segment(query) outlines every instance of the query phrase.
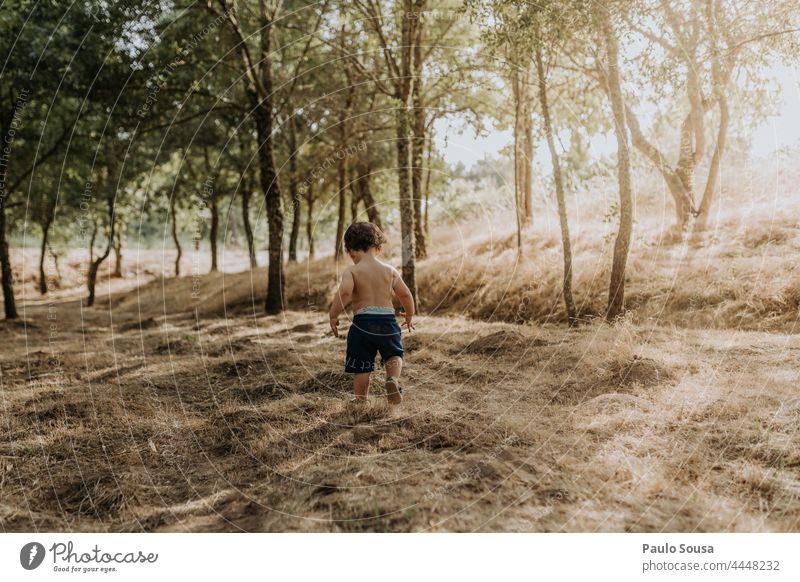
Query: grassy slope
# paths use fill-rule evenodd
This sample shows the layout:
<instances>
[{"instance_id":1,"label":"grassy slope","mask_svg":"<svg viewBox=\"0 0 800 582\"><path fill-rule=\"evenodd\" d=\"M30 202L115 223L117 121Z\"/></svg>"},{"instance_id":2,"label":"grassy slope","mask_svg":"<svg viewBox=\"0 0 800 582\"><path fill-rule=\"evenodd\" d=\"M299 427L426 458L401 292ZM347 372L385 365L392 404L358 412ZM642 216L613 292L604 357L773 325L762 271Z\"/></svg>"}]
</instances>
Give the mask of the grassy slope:
<instances>
[{"instance_id":1,"label":"grassy slope","mask_svg":"<svg viewBox=\"0 0 800 582\"><path fill-rule=\"evenodd\" d=\"M599 220L610 198L582 204L573 216L576 297L586 323L573 331L563 327L559 298L560 246L553 210L540 212L526 236L525 255L517 258L508 219L500 215L434 233L435 257L419 264L420 291L426 311L408 342L407 403L399 414L388 413L376 385L372 407L348 408L349 379L340 372L345 344L327 334L325 310L338 267L328 258L287 268L290 311L279 317L262 316L265 270L163 279L152 276L171 267L171 258L151 252L127 252L125 280L101 275L98 306L84 309L71 286L81 284L79 252L61 261L64 288L43 300L35 296L35 253L22 263L24 322L0 322L0 435L0 529L7 531L54 530L179 531L283 530L796 531L800 528L800 365L798 248L799 176L781 176L781 187L734 173L726 179L753 193L747 197L722 196L711 230L699 246L687 249L662 238L670 204L659 215L656 200L638 201L654 213L638 218L627 283L630 313L613 329L594 318L605 304L611 224ZM190 252L183 272L195 269Z\"/></svg>"},{"instance_id":2,"label":"grassy slope","mask_svg":"<svg viewBox=\"0 0 800 582\"><path fill-rule=\"evenodd\" d=\"M465 241L459 261L435 259L421 265L421 284L429 310L408 342L408 403L397 416L389 413L378 396L369 409L348 409L349 379L339 371L345 345L328 334L323 309L336 271L330 259L289 268L291 311L280 317L265 317L251 296L263 297L263 271L156 280L140 288L104 297L89 311L67 293L51 303L28 303L25 323L0 323L3 344L0 458L0 524L3 530L210 530L393 531L422 530L647 531L670 530L796 531L800 522L800 400L797 395L799 337L790 334L797 319L794 271L785 259L798 242L787 225L767 230L788 233L778 239L743 232L698 250L691 261L681 259L681 247L638 245L632 260L631 297L650 297L614 329L595 320L574 330L543 321L550 311L560 312L554 280L533 277L555 244L544 236L531 244L534 258L514 268L515 254L500 235L500 243ZM578 279L584 314L602 307L605 266L582 256ZM535 320L526 326L476 318ZM731 268L747 275L737 280L720 275ZM754 302L754 289L775 290ZM440 239L440 249L463 244ZM772 333L730 330L768 328Z\"/></svg>"},{"instance_id":3,"label":"grassy slope","mask_svg":"<svg viewBox=\"0 0 800 582\"><path fill-rule=\"evenodd\" d=\"M779 219L761 220L745 229L730 225L709 232L698 245L681 245L658 235L650 235L645 223L629 259L626 304L633 322L684 327L795 332L800 304L800 263L787 259L800 253L800 231L797 227L799 211ZM467 240L450 231L433 235L436 257L419 262L418 285L423 311L433 315L455 315L486 321L518 323L565 323L560 293L562 266L559 234L539 222L526 232L525 253L519 256L514 245L515 237L507 231L483 232ZM220 273L206 276L156 279L131 293L110 298L115 308L125 312L154 309L170 315L192 309L201 314L223 316L227 313L260 315L266 288L266 268L250 272ZM587 322L602 316L606 302L612 239L596 230L575 238L575 297L582 319ZM325 311L346 259L338 264L328 257L286 267L288 307L305 311Z\"/></svg>"},{"instance_id":4,"label":"grassy slope","mask_svg":"<svg viewBox=\"0 0 800 582\"><path fill-rule=\"evenodd\" d=\"M299 530L303 531L408 530L640 531L671 530L794 531L800 523L798 357L800 337L748 332L673 330L635 326L530 327L472 322L459 318L423 318L418 332L408 339L407 404L399 414L390 414L378 396L368 409L352 409L344 401L350 381L338 370L344 343L327 335L321 318L294 311L283 317L177 318L115 323L111 334L106 311L81 313L75 304L59 305L58 364L45 351L25 351L23 342L4 359L0 522L4 530ZM2 340L21 339L23 329L4 326ZM27 332L41 339L42 327Z\"/></svg>"}]
</instances>

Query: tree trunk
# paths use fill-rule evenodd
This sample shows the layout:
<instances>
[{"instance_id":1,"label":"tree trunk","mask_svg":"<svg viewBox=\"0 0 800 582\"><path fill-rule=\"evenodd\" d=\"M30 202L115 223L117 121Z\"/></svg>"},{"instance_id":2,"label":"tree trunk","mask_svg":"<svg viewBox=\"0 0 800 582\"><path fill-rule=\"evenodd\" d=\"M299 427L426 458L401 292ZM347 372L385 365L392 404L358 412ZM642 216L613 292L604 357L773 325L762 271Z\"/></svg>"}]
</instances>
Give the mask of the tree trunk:
<instances>
[{"instance_id":1,"label":"tree trunk","mask_svg":"<svg viewBox=\"0 0 800 582\"><path fill-rule=\"evenodd\" d=\"M708 216L715 191L720 168L721 160L724 150L726 142L729 123L729 111L726 95L720 94L718 103L720 118L717 138L715 147L709 167L709 172L706 184L694 227L696 233L702 232L707 226Z\"/></svg>"},{"instance_id":2,"label":"tree trunk","mask_svg":"<svg viewBox=\"0 0 800 582\"><path fill-rule=\"evenodd\" d=\"M716 104L720 106L720 126L717 139L723 143L714 146L710 168L703 194L703 198L709 206L713 196L727 132L727 103L719 105L719 96L724 96L734 71L739 51L745 43L737 43L723 50L718 44L719 37L718 22L723 10L722 2L708 1L698 3L693 32L681 31L683 26L667 1L661 2L669 26L678 37L683 37L678 44L678 53L686 72L685 88L690 109L681 123L678 161L673 167L662 153L644 137L635 115L630 109L626 109L627 124L630 130L633 143L661 173L675 201L676 229L682 237L688 231L700 232L706 225L708 208L703 211L695 205L695 188L694 181L698 165L703 157L706 145L705 132L705 116ZM705 96L699 73L709 65L711 72L711 96ZM705 12L705 23L699 15L700 10ZM701 43L709 42L708 50L702 47Z\"/></svg>"},{"instance_id":3,"label":"tree trunk","mask_svg":"<svg viewBox=\"0 0 800 582\"><path fill-rule=\"evenodd\" d=\"M414 75L412 92L413 112L413 136L411 142L411 161L412 167L411 174L414 215L415 258L422 259L427 256L423 217L422 212L422 188L423 168L422 163L425 144L425 112L421 98L422 70L423 66L421 45L424 20L416 22L414 38L413 57L413 65ZM421 7L424 11L424 1Z\"/></svg>"},{"instance_id":4,"label":"tree trunk","mask_svg":"<svg viewBox=\"0 0 800 582\"><path fill-rule=\"evenodd\" d=\"M282 252L283 228L283 216L282 201L277 181L277 177L274 171L274 162L271 147L268 155L269 163L265 162L262 168L262 176L267 175L262 180L262 186L265 190L265 198L269 232L268 237L268 284L264 311L268 314L276 314L282 312L284 308L284 293L285 283L283 275Z\"/></svg>"},{"instance_id":5,"label":"tree trunk","mask_svg":"<svg viewBox=\"0 0 800 582\"><path fill-rule=\"evenodd\" d=\"M532 171L533 149L533 127L532 110L529 92L529 74L527 71L524 80L523 90L524 106L523 111L524 117L522 123L524 132L523 151L523 161L522 208L523 209L522 220L525 225L531 224L533 218L532 203Z\"/></svg>"},{"instance_id":6,"label":"tree trunk","mask_svg":"<svg viewBox=\"0 0 800 582\"><path fill-rule=\"evenodd\" d=\"M701 203L698 208L693 235L695 243L699 240L699 236L707 226L708 216L715 192L720 169L721 159L725 149L729 124L729 111L726 90L736 58L736 52L727 54L727 63L723 63L718 41L719 36L718 21L721 17L723 8L720 2L713 2L709 0L705 7L706 24L712 52L711 69L713 86L712 93L716 98L719 114L719 127Z\"/></svg>"},{"instance_id":7,"label":"tree trunk","mask_svg":"<svg viewBox=\"0 0 800 582\"><path fill-rule=\"evenodd\" d=\"M416 303L418 302L415 272L415 248L414 209L411 172L412 124L411 96L413 83L413 60L412 45L414 41L417 19L406 17L401 19L400 68L400 77L395 81L396 117L396 142L399 202L401 233L401 266L402 276ZM403 9L407 15L414 13L414 1L404 0Z\"/></svg>"},{"instance_id":8,"label":"tree trunk","mask_svg":"<svg viewBox=\"0 0 800 582\"><path fill-rule=\"evenodd\" d=\"M334 258L338 261L343 252L343 238L346 221L346 189L348 161L348 156L350 113L354 99L356 86L353 82L349 67L344 68L348 90L345 94L344 102L339 112L338 123L340 152L337 153L338 195L338 216ZM341 28L340 45L342 52L346 52L345 41L346 29L344 23Z\"/></svg>"},{"instance_id":9,"label":"tree trunk","mask_svg":"<svg viewBox=\"0 0 800 582\"><path fill-rule=\"evenodd\" d=\"M250 222L249 209L251 194L248 183L244 183L242 191L242 220L246 238L250 268L254 270L258 266L253 232L252 227Z\"/></svg>"},{"instance_id":10,"label":"tree trunk","mask_svg":"<svg viewBox=\"0 0 800 582\"><path fill-rule=\"evenodd\" d=\"M415 255L417 259L424 259L427 255L426 244L424 228L422 182L422 161L421 146L417 145L418 140L415 134L412 143L412 190L414 217Z\"/></svg>"},{"instance_id":11,"label":"tree trunk","mask_svg":"<svg viewBox=\"0 0 800 582\"><path fill-rule=\"evenodd\" d=\"M358 217L358 206L361 195L359 191L360 189L357 172L355 169L351 168L350 170L349 183L351 196L350 200L351 222L356 222Z\"/></svg>"},{"instance_id":12,"label":"tree trunk","mask_svg":"<svg viewBox=\"0 0 800 582\"><path fill-rule=\"evenodd\" d=\"M54 266L56 273L56 279L59 288L61 287L62 277L60 270L59 263L59 256L54 252L52 245L48 244L48 250L53 260Z\"/></svg>"},{"instance_id":13,"label":"tree trunk","mask_svg":"<svg viewBox=\"0 0 800 582\"><path fill-rule=\"evenodd\" d=\"M97 259L93 259L93 253L94 243L97 231L96 226L91 240L90 263L87 278L87 286L88 290L87 307L93 306L95 299L95 292L97 276L100 267L106 259L110 255L115 234L115 196L111 195L108 200L110 230L106 246L104 251Z\"/></svg>"},{"instance_id":14,"label":"tree trunk","mask_svg":"<svg viewBox=\"0 0 800 582\"><path fill-rule=\"evenodd\" d=\"M176 195L173 191L170 201L171 232L176 251L176 257L174 267L175 278L176 277L180 276L180 263L182 255L182 248L178 236L176 210Z\"/></svg>"},{"instance_id":15,"label":"tree trunk","mask_svg":"<svg viewBox=\"0 0 800 582\"><path fill-rule=\"evenodd\" d=\"M358 179L358 189L360 199L364 202L365 208L367 214L368 220L378 226L378 228L383 229L381 218L371 188L371 178L372 172L371 161L367 161L366 164L361 164Z\"/></svg>"},{"instance_id":16,"label":"tree trunk","mask_svg":"<svg viewBox=\"0 0 800 582\"><path fill-rule=\"evenodd\" d=\"M687 196L693 197L693 178L691 174L694 170L687 167L682 168L678 165L669 178L666 178L666 183L675 203L675 214L676 222L675 227L676 231L685 231L688 225L691 214L691 208L687 200Z\"/></svg>"},{"instance_id":17,"label":"tree trunk","mask_svg":"<svg viewBox=\"0 0 800 582\"><path fill-rule=\"evenodd\" d=\"M306 232L308 243L308 255L309 261L314 259L315 252L314 243L313 204L314 206L313 185L311 181L308 186L307 201L307 209Z\"/></svg>"},{"instance_id":18,"label":"tree trunk","mask_svg":"<svg viewBox=\"0 0 800 582\"><path fill-rule=\"evenodd\" d=\"M401 101L397 113L397 146L399 198L401 230L401 250L402 272L403 279L416 299L415 263L414 210L412 196L410 169L410 143L409 128L410 130L408 104Z\"/></svg>"},{"instance_id":19,"label":"tree trunk","mask_svg":"<svg viewBox=\"0 0 800 582\"><path fill-rule=\"evenodd\" d=\"M122 278L122 251L121 228L119 228L116 233L113 245L113 249L115 257L115 267L112 276L116 278Z\"/></svg>"},{"instance_id":20,"label":"tree trunk","mask_svg":"<svg viewBox=\"0 0 800 582\"><path fill-rule=\"evenodd\" d=\"M288 262L297 262L297 247L301 218L301 202L299 190L297 160L299 153L297 149L296 120L296 116L292 115L289 119L289 135L288 139L289 143L289 193L292 203L293 212L289 243Z\"/></svg>"},{"instance_id":21,"label":"tree trunk","mask_svg":"<svg viewBox=\"0 0 800 582\"><path fill-rule=\"evenodd\" d=\"M96 240L99 228L97 222L93 217L93 227L92 234L90 238L89 251L89 261L91 264L94 260L94 247Z\"/></svg>"},{"instance_id":22,"label":"tree trunk","mask_svg":"<svg viewBox=\"0 0 800 582\"><path fill-rule=\"evenodd\" d=\"M527 65L523 68L516 66L512 72L512 91L514 103L514 150L516 205L519 216L520 230L532 221L532 170L531 166L533 154L533 128L530 87L530 70ZM518 238L521 244L521 233Z\"/></svg>"},{"instance_id":23,"label":"tree trunk","mask_svg":"<svg viewBox=\"0 0 800 582\"><path fill-rule=\"evenodd\" d=\"M209 206L211 214L211 220L209 233L211 260L211 265L210 272L213 273L218 271L218 239L219 217L217 198L216 193L212 194Z\"/></svg>"},{"instance_id":24,"label":"tree trunk","mask_svg":"<svg viewBox=\"0 0 800 582\"><path fill-rule=\"evenodd\" d=\"M290 195L292 200L293 210L292 224L291 228L289 246L289 251L288 262L297 262L297 247L299 236L299 232L301 224L301 200L298 193L298 184L294 181L290 181Z\"/></svg>"},{"instance_id":25,"label":"tree trunk","mask_svg":"<svg viewBox=\"0 0 800 582\"><path fill-rule=\"evenodd\" d=\"M562 238L564 268L563 277L563 294L569 325L574 326L577 322L577 312L572 293L572 254L564 188L559 156L555 145L548 101L541 45L537 44L536 51L536 65L539 89L539 97L546 138L551 158Z\"/></svg>"},{"instance_id":26,"label":"tree trunk","mask_svg":"<svg viewBox=\"0 0 800 582\"><path fill-rule=\"evenodd\" d=\"M282 312L285 307L284 291L285 287L282 250L284 227L283 202L278 181L274 158L273 125L273 105L274 95L272 73L271 36L272 18L269 14L266 0L259 1L261 25L260 36L260 54L259 73L263 94L255 96L257 107L253 114L256 118L261 186L264 197L268 226L268 280L264 311L268 314L276 314Z\"/></svg>"},{"instance_id":27,"label":"tree trunk","mask_svg":"<svg viewBox=\"0 0 800 582\"><path fill-rule=\"evenodd\" d=\"M338 187L338 211L335 250L334 258L338 261L341 257L343 252L343 240L346 218L346 161L343 155L338 161L337 165Z\"/></svg>"},{"instance_id":28,"label":"tree trunk","mask_svg":"<svg viewBox=\"0 0 800 582\"><path fill-rule=\"evenodd\" d=\"M426 237L430 237L429 222L430 190L431 172L432 144L432 135L428 135L428 142L425 169L425 176L424 199L425 203L424 212L424 228Z\"/></svg>"},{"instance_id":29,"label":"tree trunk","mask_svg":"<svg viewBox=\"0 0 800 582\"><path fill-rule=\"evenodd\" d=\"M18 318L15 301L13 286L13 274L10 259L6 233L6 223L5 204L8 193L3 189L0 193L0 269L2 276L2 282L5 318L10 320Z\"/></svg>"},{"instance_id":30,"label":"tree trunk","mask_svg":"<svg viewBox=\"0 0 800 582\"><path fill-rule=\"evenodd\" d=\"M226 244L237 249L240 245L239 232L239 227L238 222L234 220L230 220L230 207L233 201L232 198L226 210L223 210L226 219L226 227L223 232L222 237L223 249ZM227 237L225 236L227 231Z\"/></svg>"},{"instance_id":31,"label":"tree trunk","mask_svg":"<svg viewBox=\"0 0 800 582\"><path fill-rule=\"evenodd\" d=\"M210 2L209 6L219 16L224 16L233 34L239 41L237 47L242 61L244 73L241 77L252 106L252 115L256 130L260 182L265 204L268 226L268 277L264 311L268 314L278 314L285 308L284 297L283 256L282 249L284 224L283 203L274 160L273 123L273 108L274 94L272 72L271 30L279 5L273 5L265 0L259 0L259 27L260 31L259 54L257 59L252 58L248 49L244 32L239 24L235 3L224 2L224 12L217 12Z\"/></svg>"},{"instance_id":32,"label":"tree trunk","mask_svg":"<svg viewBox=\"0 0 800 582\"><path fill-rule=\"evenodd\" d=\"M521 121L522 117L521 104L521 92L519 74L518 70L514 70L512 74L512 90L514 101L514 125L513 129L514 149L514 187L517 248L521 254L522 248L522 217L524 212L522 207L523 193L522 182L524 178L524 171L521 162L522 156Z\"/></svg>"},{"instance_id":33,"label":"tree trunk","mask_svg":"<svg viewBox=\"0 0 800 582\"><path fill-rule=\"evenodd\" d=\"M264 195L268 225L268 283L265 304L265 310L267 314L276 314L282 312L284 308L284 290L285 284L283 274L282 249L283 235L283 216L282 199L275 169L272 145L272 121L271 104L265 104L263 108L267 111L262 114L260 141L262 145L260 149L260 164L261 184Z\"/></svg>"},{"instance_id":34,"label":"tree trunk","mask_svg":"<svg viewBox=\"0 0 800 582\"><path fill-rule=\"evenodd\" d=\"M39 290L41 295L45 295L48 291L48 287L46 275L44 267L45 261L45 255L47 251L49 237L49 233L53 220L53 213L48 211L43 224L42 225L42 237L41 250L39 264Z\"/></svg>"},{"instance_id":35,"label":"tree trunk","mask_svg":"<svg viewBox=\"0 0 800 582\"><path fill-rule=\"evenodd\" d=\"M619 71L618 43L609 14L604 7L597 11L601 20L601 27L606 47L608 86L614 122L614 130L618 145L618 172L620 207L620 223L615 242L606 319L611 322L624 312L624 293L626 265L629 251L632 229L632 189L628 137Z\"/></svg>"},{"instance_id":36,"label":"tree trunk","mask_svg":"<svg viewBox=\"0 0 800 582\"><path fill-rule=\"evenodd\" d=\"M675 178L680 182L680 186L688 195L688 200L694 200L694 176L696 167L693 151L687 147L684 143L681 147L679 158L674 173ZM686 196L681 196L677 199L676 196L681 191L677 184L673 184L670 188L674 187L676 191L673 195L676 200L676 216L677 226L681 231L685 231L689 223L692 210L688 205Z\"/></svg>"},{"instance_id":37,"label":"tree trunk","mask_svg":"<svg viewBox=\"0 0 800 582\"><path fill-rule=\"evenodd\" d=\"M692 211L692 194L685 183L686 175L682 179L676 171L671 168L664 155L644 136L636 116L631 109L624 107L626 126L630 131L632 143L654 166L661 174L675 202L676 222L677 230L682 231L687 223ZM610 91L607 80L603 80L604 89L611 99Z\"/></svg>"}]
</instances>

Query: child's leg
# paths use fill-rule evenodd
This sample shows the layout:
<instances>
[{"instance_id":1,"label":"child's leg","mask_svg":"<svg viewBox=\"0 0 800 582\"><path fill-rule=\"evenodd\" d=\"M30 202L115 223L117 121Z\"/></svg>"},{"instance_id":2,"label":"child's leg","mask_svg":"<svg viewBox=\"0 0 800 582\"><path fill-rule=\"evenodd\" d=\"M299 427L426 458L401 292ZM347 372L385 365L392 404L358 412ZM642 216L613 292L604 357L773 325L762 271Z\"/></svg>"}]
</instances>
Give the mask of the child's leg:
<instances>
[{"instance_id":1,"label":"child's leg","mask_svg":"<svg viewBox=\"0 0 800 582\"><path fill-rule=\"evenodd\" d=\"M354 389L356 400L366 400L368 393L370 381L370 372L358 373L354 374Z\"/></svg>"},{"instance_id":2,"label":"child's leg","mask_svg":"<svg viewBox=\"0 0 800 582\"><path fill-rule=\"evenodd\" d=\"M387 399L390 404L399 404L403 401L399 386L399 378L402 370L403 360L401 356L392 356L385 362L386 377L387 375L386 384Z\"/></svg>"},{"instance_id":3,"label":"child's leg","mask_svg":"<svg viewBox=\"0 0 800 582\"><path fill-rule=\"evenodd\" d=\"M387 378L390 377L399 378L402 370L403 361L402 357L398 356L392 356L385 362L385 367Z\"/></svg>"}]
</instances>

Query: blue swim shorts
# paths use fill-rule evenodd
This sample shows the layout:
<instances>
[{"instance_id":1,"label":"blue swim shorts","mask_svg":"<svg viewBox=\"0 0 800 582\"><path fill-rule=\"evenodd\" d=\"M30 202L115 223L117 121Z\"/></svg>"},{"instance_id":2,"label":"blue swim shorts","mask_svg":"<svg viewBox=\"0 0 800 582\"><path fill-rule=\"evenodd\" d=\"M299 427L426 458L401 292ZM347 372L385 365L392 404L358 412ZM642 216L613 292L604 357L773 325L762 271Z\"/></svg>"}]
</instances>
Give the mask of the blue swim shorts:
<instances>
[{"instance_id":1,"label":"blue swim shorts","mask_svg":"<svg viewBox=\"0 0 800 582\"><path fill-rule=\"evenodd\" d=\"M390 358L396 356L402 357L404 353L401 335L401 329L394 314L374 313L363 313L354 315L347 337L347 350L345 364L345 373L362 373L375 371L375 357L378 352L381 356L381 367Z\"/></svg>"}]
</instances>

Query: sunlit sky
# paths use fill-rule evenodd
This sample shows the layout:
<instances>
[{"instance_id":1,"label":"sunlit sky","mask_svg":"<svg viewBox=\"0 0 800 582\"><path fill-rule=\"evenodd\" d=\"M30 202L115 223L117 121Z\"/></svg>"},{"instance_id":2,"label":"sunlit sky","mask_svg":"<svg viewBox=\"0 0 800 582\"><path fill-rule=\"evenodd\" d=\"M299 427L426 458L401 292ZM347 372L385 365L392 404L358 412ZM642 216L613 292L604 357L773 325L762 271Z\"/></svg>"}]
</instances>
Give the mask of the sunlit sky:
<instances>
[{"instance_id":1,"label":"sunlit sky","mask_svg":"<svg viewBox=\"0 0 800 582\"><path fill-rule=\"evenodd\" d=\"M781 104L777 115L771 116L758 126L753 135L753 154L757 156L766 156L784 146L800 145L800 68L777 65L764 74L775 78L780 87ZM513 135L510 129L502 131L492 131L484 135L476 137L473 130L467 129L460 133L458 125L452 126L444 119L436 124L437 144L447 161L452 164L462 163L467 167L487 156L497 157L502 148L512 145ZM612 135L598 135L591 142L592 151L597 156L615 152L616 144ZM546 153L542 143L536 153L537 161L543 161L543 157ZM644 126L648 120L642 119Z\"/></svg>"}]
</instances>

